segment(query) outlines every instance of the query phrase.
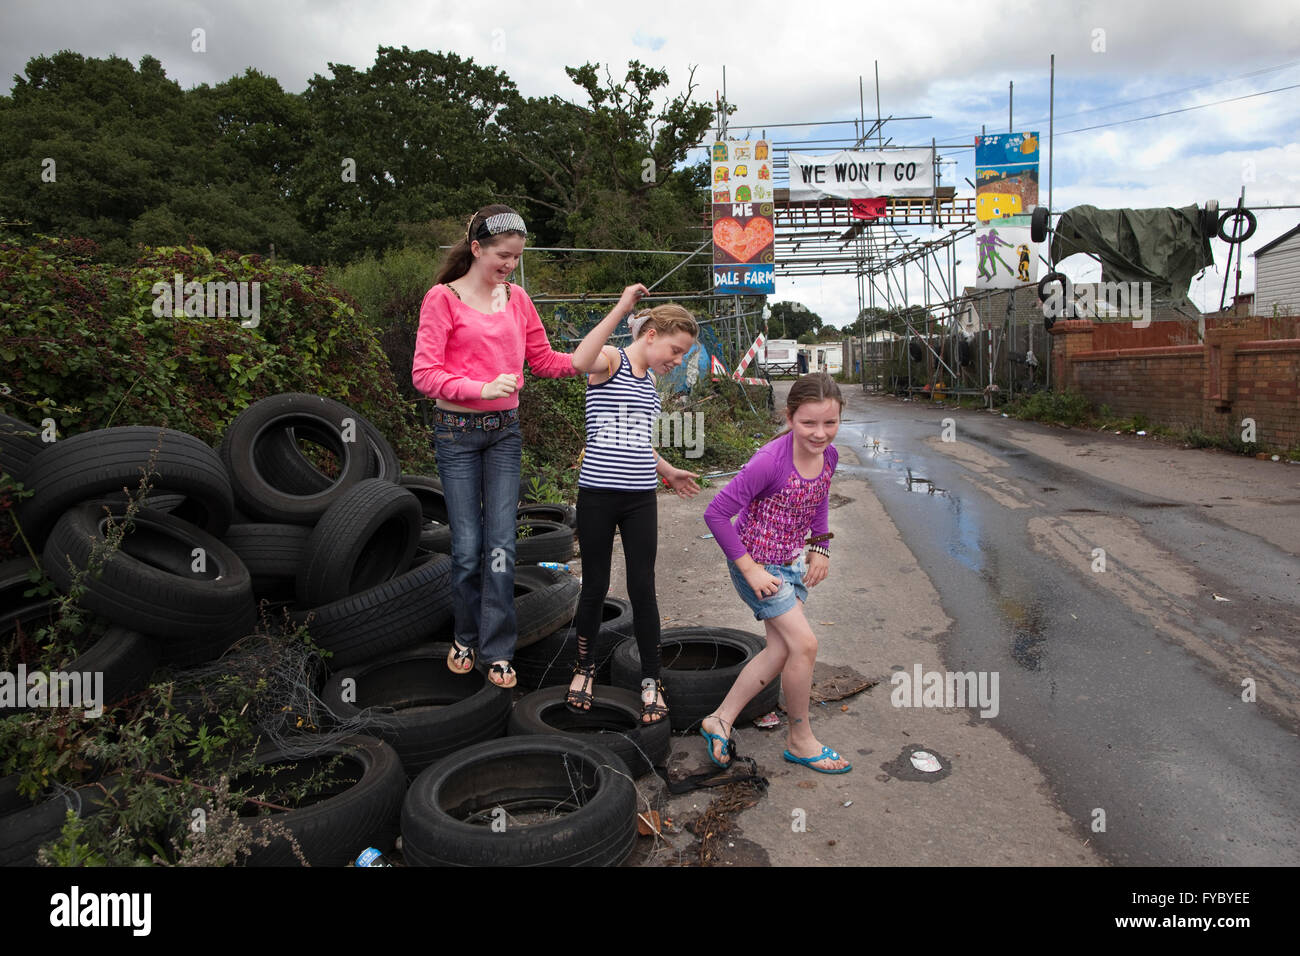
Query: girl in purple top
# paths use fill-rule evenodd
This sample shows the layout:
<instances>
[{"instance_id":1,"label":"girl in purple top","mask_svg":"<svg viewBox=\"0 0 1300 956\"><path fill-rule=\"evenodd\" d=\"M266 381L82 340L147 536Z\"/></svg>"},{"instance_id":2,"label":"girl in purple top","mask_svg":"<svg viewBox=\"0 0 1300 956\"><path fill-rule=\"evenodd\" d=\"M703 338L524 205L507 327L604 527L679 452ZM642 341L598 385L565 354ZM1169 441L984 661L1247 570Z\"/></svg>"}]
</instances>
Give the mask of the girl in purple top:
<instances>
[{"instance_id":1,"label":"girl in purple top","mask_svg":"<svg viewBox=\"0 0 1300 956\"><path fill-rule=\"evenodd\" d=\"M833 445L844 401L836 382L824 372L805 375L792 386L787 399L786 420L791 429L759 449L734 480L716 496L705 511L705 520L728 560L732 580L741 598L765 625L767 645L742 671L720 707L700 724L712 762L725 768L730 762L733 721L760 689L781 674L790 726L784 758L823 773L843 773L852 769L848 761L816 739L809 724L810 691L818 644L802 609L808 590L826 578L829 564L828 502L830 482L839 457Z\"/></svg>"}]
</instances>

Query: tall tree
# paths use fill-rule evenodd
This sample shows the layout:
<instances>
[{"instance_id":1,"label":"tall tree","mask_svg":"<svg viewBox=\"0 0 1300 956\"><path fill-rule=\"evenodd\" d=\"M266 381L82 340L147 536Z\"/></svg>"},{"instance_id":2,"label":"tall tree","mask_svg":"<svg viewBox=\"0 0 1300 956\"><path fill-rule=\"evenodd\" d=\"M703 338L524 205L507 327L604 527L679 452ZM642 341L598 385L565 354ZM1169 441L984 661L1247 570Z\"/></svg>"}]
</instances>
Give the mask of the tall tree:
<instances>
[{"instance_id":1,"label":"tall tree","mask_svg":"<svg viewBox=\"0 0 1300 956\"><path fill-rule=\"evenodd\" d=\"M582 105L558 97L514 98L499 116L500 132L511 159L523 169L522 188L512 199L529 208L542 223L542 234L549 242L596 248L680 249L697 246L704 239L706 164L685 165L689 151L704 137L712 118L711 106L692 100L696 87L691 70L683 92L657 104L657 94L669 85L668 73L631 61L621 82L606 69L603 79L595 63L565 69L586 96ZM627 275L652 275L676 264L661 257L629 255L617 263L605 258L588 276L593 286L613 289ZM681 271L664 287L676 289L707 285L700 272Z\"/></svg>"},{"instance_id":2,"label":"tall tree","mask_svg":"<svg viewBox=\"0 0 1300 956\"><path fill-rule=\"evenodd\" d=\"M314 76L303 98L310 112L311 146L294 180L294 193L301 220L323 243L326 258L343 261L396 244L402 238L401 225L448 217L464 218L494 197L497 139L488 133L493 117L515 91L514 84L494 67L481 67L454 54L380 47L374 65L366 71L331 62L332 77Z\"/></svg>"}]
</instances>

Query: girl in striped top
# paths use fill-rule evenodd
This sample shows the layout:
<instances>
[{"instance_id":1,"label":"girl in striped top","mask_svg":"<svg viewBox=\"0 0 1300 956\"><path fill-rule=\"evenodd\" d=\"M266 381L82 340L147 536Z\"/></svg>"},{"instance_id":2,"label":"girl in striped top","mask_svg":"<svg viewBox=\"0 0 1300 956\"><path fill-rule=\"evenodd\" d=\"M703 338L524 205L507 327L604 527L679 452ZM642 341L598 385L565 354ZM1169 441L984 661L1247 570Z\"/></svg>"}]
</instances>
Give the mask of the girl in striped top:
<instances>
[{"instance_id":1,"label":"girl in striped top","mask_svg":"<svg viewBox=\"0 0 1300 956\"><path fill-rule=\"evenodd\" d=\"M659 676L659 613L656 600L654 571L657 546L657 487L660 476L679 497L690 498L699 492L695 473L676 468L659 456L652 443L661 404L653 373L664 374L679 365L699 334L696 321L682 306L667 304L638 312L628 323L634 341L624 349L605 345L600 356L587 370L586 417L587 442L580 470L576 528L582 557L582 591L575 621L579 655L566 701L571 710L586 711L592 707L596 665L589 649L600 628L604 600L608 590L615 528L620 532L625 557L627 585L642 668L642 722L654 724L668 715ZM626 312L616 309L583 339L605 342Z\"/></svg>"}]
</instances>

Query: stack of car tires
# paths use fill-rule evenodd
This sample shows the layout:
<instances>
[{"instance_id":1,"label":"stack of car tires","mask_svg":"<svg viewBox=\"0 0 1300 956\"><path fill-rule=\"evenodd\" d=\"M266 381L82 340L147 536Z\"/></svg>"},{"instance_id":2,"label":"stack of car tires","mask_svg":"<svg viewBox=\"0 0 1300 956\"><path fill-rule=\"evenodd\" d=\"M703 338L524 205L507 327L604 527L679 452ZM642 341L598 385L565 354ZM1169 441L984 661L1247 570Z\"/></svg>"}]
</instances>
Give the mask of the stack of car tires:
<instances>
[{"instance_id":1,"label":"stack of car tires","mask_svg":"<svg viewBox=\"0 0 1300 956\"><path fill-rule=\"evenodd\" d=\"M520 506L515 595L519 689L514 695L489 683L482 670L456 676L445 666L452 626L452 567L447 509L438 478L402 474L393 448L369 421L339 401L291 392L258 401L231 421L217 449L174 428L115 426L48 442L46 430L0 415L0 466L28 491L14 514L58 590L78 589L89 618L73 670L103 672L106 708L145 687L160 666L174 671L201 665L206 669L255 628L260 607L284 611L327 656L320 683L312 687L329 713L319 747L266 746L254 756L259 764L294 781L338 757L334 785L311 803L254 822L270 834L288 830L312 865L343 865L370 844L388 851L400 831L407 865L617 865L635 843L637 800L633 779L665 763L672 729L691 729L715 706L762 641L742 632L665 631L664 672L673 722L641 723L638 670L628 602L609 597L593 647L599 666L595 707L580 716L564 707L564 692L578 654L574 621L580 580L563 568L536 565L573 558L576 511L569 505L544 502ZM67 806L93 813L97 801L50 794L36 804L16 794L16 777L0 778L0 864L31 864L38 846L56 837ZM25 596L40 575L30 558L0 562L0 642L30 633L53 618L54 596ZM299 860L283 839L274 839L247 861L256 865L293 865ZM774 704L774 685L750 708L761 712ZM149 487L140 506L128 503L146 480Z\"/></svg>"}]
</instances>

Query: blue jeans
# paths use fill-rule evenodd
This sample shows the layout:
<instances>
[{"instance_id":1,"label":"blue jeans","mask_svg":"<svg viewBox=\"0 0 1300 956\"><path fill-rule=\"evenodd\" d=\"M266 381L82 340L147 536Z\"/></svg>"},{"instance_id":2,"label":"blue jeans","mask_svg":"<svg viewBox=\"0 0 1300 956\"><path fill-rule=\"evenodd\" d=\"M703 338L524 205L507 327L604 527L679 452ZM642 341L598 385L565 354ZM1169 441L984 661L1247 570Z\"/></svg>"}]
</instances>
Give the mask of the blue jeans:
<instances>
[{"instance_id":1,"label":"blue jeans","mask_svg":"<svg viewBox=\"0 0 1300 956\"><path fill-rule=\"evenodd\" d=\"M517 636L514 596L516 541L516 515L519 498L522 440L519 423L514 423L497 430L451 428L440 424L434 428L435 451L452 533L454 635L461 644L477 648L482 661L512 660Z\"/></svg>"}]
</instances>

